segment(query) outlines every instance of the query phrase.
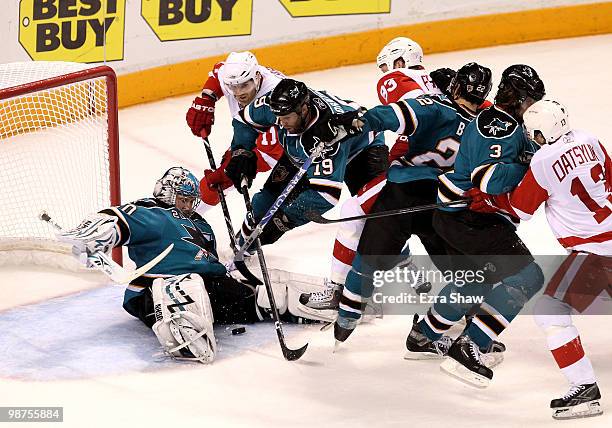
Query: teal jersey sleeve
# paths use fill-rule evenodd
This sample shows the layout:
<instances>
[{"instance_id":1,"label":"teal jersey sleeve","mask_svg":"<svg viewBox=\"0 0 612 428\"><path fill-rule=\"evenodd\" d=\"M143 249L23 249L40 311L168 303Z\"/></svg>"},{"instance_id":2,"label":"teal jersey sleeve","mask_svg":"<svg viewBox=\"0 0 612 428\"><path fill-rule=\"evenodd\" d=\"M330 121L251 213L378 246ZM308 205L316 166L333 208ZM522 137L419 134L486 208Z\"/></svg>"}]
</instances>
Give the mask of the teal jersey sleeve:
<instances>
[{"instance_id":1,"label":"teal jersey sleeve","mask_svg":"<svg viewBox=\"0 0 612 428\"><path fill-rule=\"evenodd\" d=\"M158 255L171 244L175 244L173 250L159 263L148 272L149 274L170 275L176 275L188 273L196 273L206 276L220 276L225 275L227 269L218 260L214 233L208 223L196 214L190 219L183 216L181 212L173 207L163 205L153 199L144 199L132 203L110 208L101 212L117 217L120 234L119 245L127 246L129 255L137 266L142 266Z\"/></svg>"},{"instance_id":2,"label":"teal jersey sleeve","mask_svg":"<svg viewBox=\"0 0 612 428\"><path fill-rule=\"evenodd\" d=\"M258 135L264 132L276 124L277 119L270 109L266 102L267 94L256 99L239 112L240 119L233 119L233 123L234 134L231 146L233 150L240 147L252 150L255 146Z\"/></svg>"},{"instance_id":3,"label":"teal jersey sleeve","mask_svg":"<svg viewBox=\"0 0 612 428\"><path fill-rule=\"evenodd\" d=\"M439 119L441 106L432 98L428 96L422 96L415 99L404 100L386 105L380 105L368 110L364 115L364 120L366 123L366 131L382 132L383 131L390 131L409 136L413 135L418 129L425 133L427 128L435 126Z\"/></svg>"}]
</instances>

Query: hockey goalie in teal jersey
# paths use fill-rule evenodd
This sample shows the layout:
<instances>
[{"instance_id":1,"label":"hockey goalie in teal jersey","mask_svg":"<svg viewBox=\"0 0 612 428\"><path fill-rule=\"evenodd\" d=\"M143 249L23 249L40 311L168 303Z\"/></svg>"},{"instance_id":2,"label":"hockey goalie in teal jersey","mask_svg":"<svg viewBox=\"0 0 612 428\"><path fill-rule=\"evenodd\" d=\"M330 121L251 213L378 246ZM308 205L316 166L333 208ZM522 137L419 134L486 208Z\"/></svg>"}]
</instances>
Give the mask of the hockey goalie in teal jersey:
<instances>
[{"instance_id":1,"label":"hockey goalie in teal jersey","mask_svg":"<svg viewBox=\"0 0 612 428\"><path fill-rule=\"evenodd\" d=\"M155 184L153 196L120 206L107 208L87 218L76 228L59 234L59 239L72 244L74 253L81 259L100 252L106 253L115 247L125 246L136 266L140 267L159 255L163 249L173 244L172 251L148 271L132 281L125 290L123 309L153 329L166 353L175 358L196 360L205 363L213 362L217 351L212 322L220 324L249 323L270 319L270 306L264 286L255 287L237 280L227 274L225 266L219 261L214 233L210 225L195 210L199 202L199 182L191 172L181 167L172 167ZM317 319L309 314L303 314L287 301L291 298L297 303L299 290L290 292L287 288L293 274L284 273L283 278L273 272L273 289L282 320ZM295 275L303 282L309 280L305 276ZM311 284L319 284L315 279Z\"/></svg>"},{"instance_id":2,"label":"hockey goalie in teal jersey","mask_svg":"<svg viewBox=\"0 0 612 428\"><path fill-rule=\"evenodd\" d=\"M284 78L270 94L257 99L240 112L241 120L233 120L234 132L232 144L232 158L226 168L226 173L239 189L242 177L252 180L256 171L256 158L253 152L258 135L272 127L278 127L278 140L284 150L284 154L272 171L263 188L252 197L255 220L259 221L281 193L300 167L320 143L325 143L325 150L313 163L291 194L266 227L260 237L262 245L269 244L279 239L285 232L308 222L304 212L312 210L323 213L334 207L338 202L344 181L352 195L372 179L386 171L388 164L388 149L384 142L383 134L374 132L360 133L353 129L347 130L336 122L339 115L362 108L353 102L341 99L327 92L310 89L302 82ZM245 221L242 231L245 235L251 232Z\"/></svg>"}]
</instances>

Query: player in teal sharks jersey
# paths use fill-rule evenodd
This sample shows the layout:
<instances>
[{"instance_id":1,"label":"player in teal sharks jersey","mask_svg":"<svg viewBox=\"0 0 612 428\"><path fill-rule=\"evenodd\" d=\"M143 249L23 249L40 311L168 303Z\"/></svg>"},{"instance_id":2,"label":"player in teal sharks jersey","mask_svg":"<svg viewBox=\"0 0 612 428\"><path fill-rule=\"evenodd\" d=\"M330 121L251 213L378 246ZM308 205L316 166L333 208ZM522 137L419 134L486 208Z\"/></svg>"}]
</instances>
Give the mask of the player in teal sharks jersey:
<instances>
[{"instance_id":1,"label":"player in teal sharks jersey","mask_svg":"<svg viewBox=\"0 0 612 428\"><path fill-rule=\"evenodd\" d=\"M284 78L271 93L256 100L240 112L241 120L233 120L234 134L232 144L232 157L226 168L226 173L238 189L243 176L250 180L254 177L256 169L256 159L253 153L257 136L271 127L278 127L278 140L285 152L271 173L262 190L253 196L253 208L256 223L260 220L316 146L325 141L326 147L322 155L314 161L304 177L266 227L260 238L262 244L268 244L276 241L287 231L307 223L305 212L311 210L323 213L334 207L339 199L344 181L352 195L373 178L385 172L388 165L388 150L382 133L374 132L357 133L352 130L347 131L336 123L337 117L348 111L354 111L362 107L352 102L343 100L327 92L310 89L302 82ZM245 221L241 232L248 236L250 229Z\"/></svg>"},{"instance_id":2,"label":"player in teal sharks jersey","mask_svg":"<svg viewBox=\"0 0 612 428\"><path fill-rule=\"evenodd\" d=\"M172 167L156 183L152 197L119 206L106 208L86 219L74 230L62 232L58 238L73 244L75 255L109 251L115 247L125 246L133 262L139 267L149 262L172 243L173 247L169 254L147 272L131 282L125 290L123 308L154 331L165 351L174 357L193 359L206 363L214 361L216 346L212 322L223 324L251 323L268 319L269 302L264 288L243 283L227 275L226 268L218 259L215 236L211 227L195 210L199 202L199 182L192 173L181 167ZM313 318L289 308L287 283L273 283L274 295L278 302L283 320L295 321L296 317Z\"/></svg>"},{"instance_id":3,"label":"player in teal sharks jersey","mask_svg":"<svg viewBox=\"0 0 612 428\"><path fill-rule=\"evenodd\" d=\"M452 83L452 99L442 95L426 95L371 109L364 114L360 121L363 125L363 132L390 130L409 137L407 152L398 160L393 162L387 174L387 182L373 206L372 213L408 207L436 203L438 175L452 168L466 126L472 121L491 88L491 70L475 63L468 63L459 70ZM434 262L442 269L447 261L440 257L446 254L444 242L433 230L431 210L417 213L367 220L339 304L339 316L335 326L335 338L343 342L352 331L361 315L366 301L373 292L373 271L390 269L402 260L401 251L406 241L414 234L418 236Z\"/></svg>"},{"instance_id":4,"label":"player in teal sharks jersey","mask_svg":"<svg viewBox=\"0 0 612 428\"><path fill-rule=\"evenodd\" d=\"M469 210L465 206L439 209L434 213L433 224L435 231L444 239L454 270L482 272L484 280L459 286L451 282L441 290L435 304L430 307L425 317L415 324L407 340L408 349L420 342L422 347L443 339L445 333L471 308L450 297L459 295L484 298L467 328L452 344L448 350L448 357L441 367L450 374L478 387L487 387L494 373L481 358L481 352L487 349L508 326L524 305L542 287L544 278L541 270L524 244L516 233L514 221L501 213L480 213ZM439 177L439 200L446 202L469 196L469 189L476 188L485 193L498 194L511 190L522 180L536 146L528 142L521 125L523 112L545 95L544 84L534 69L526 65L512 65L503 72L493 106L483 111L465 130L453 170Z\"/></svg>"}]
</instances>

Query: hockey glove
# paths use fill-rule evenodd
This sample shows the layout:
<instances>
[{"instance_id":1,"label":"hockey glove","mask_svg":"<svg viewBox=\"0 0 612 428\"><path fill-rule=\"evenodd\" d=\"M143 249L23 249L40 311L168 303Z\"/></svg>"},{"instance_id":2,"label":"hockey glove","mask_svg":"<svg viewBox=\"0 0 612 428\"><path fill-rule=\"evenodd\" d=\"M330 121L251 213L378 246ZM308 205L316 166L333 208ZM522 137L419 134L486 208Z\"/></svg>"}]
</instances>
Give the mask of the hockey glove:
<instances>
[{"instance_id":1,"label":"hockey glove","mask_svg":"<svg viewBox=\"0 0 612 428\"><path fill-rule=\"evenodd\" d=\"M226 176L225 170L231 158L232 153L228 149L224 154L221 160L221 165L215 170L208 169L204 171L204 179L201 181L206 184L209 189L217 191L217 189L224 190L232 185L232 181Z\"/></svg>"},{"instance_id":2,"label":"hockey glove","mask_svg":"<svg viewBox=\"0 0 612 428\"><path fill-rule=\"evenodd\" d=\"M364 123L362 119L365 109L360 109L346 112L342 114L336 115L332 118L333 124L335 126L339 126L343 128L349 136L353 136L361 133Z\"/></svg>"},{"instance_id":3,"label":"hockey glove","mask_svg":"<svg viewBox=\"0 0 612 428\"><path fill-rule=\"evenodd\" d=\"M259 238L262 245L270 244L275 242L287 232L296 227L296 224L293 223L282 210L278 210L272 218L265 227L262 233Z\"/></svg>"},{"instance_id":4,"label":"hockey glove","mask_svg":"<svg viewBox=\"0 0 612 428\"><path fill-rule=\"evenodd\" d=\"M80 261L89 265L87 258L97 252L108 253L119 241L119 235L117 223L119 218L105 214L97 213L86 218L74 229L61 232L56 235L59 241L65 242L73 245L72 252Z\"/></svg>"},{"instance_id":5,"label":"hockey glove","mask_svg":"<svg viewBox=\"0 0 612 428\"><path fill-rule=\"evenodd\" d=\"M257 169L257 158L254 152L247 149L239 148L233 151L232 150L231 158L225 168L225 173L232 182L237 190L241 193L241 181L243 176L247 178L249 188L256 175Z\"/></svg>"},{"instance_id":6,"label":"hockey glove","mask_svg":"<svg viewBox=\"0 0 612 428\"><path fill-rule=\"evenodd\" d=\"M193 102L186 115L186 120L189 127L194 135L203 137L204 138L210 134L212 125L214 124L214 120L215 104L216 100L211 96L203 93L201 97L196 97Z\"/></svg>"},{"instance_id":7,"label":"hockey glove","mask_svg":"<svg viewBox=\"0 0 612 428\"><path fill-rule=\"evenodd\" d=\"M440 68L431 72L430 75L431 79L442 92L450 96L450 85L453 79L456 75L456 71L449 68Z\"/></svg>"},{"instance_id":8,"label":"hockey glove","mask_svg":"<svg viewBox=\"0 0 612 428\"><path fill-rule=\"evenodd\" d=\"M500 210L494 205L493 201L492 196L488 194L483 192L479 188L474 187L466 192L465 196L472 199L471 200L469 207L470 210L483 213L494 213Z\"/></svg>"}]
</instances>

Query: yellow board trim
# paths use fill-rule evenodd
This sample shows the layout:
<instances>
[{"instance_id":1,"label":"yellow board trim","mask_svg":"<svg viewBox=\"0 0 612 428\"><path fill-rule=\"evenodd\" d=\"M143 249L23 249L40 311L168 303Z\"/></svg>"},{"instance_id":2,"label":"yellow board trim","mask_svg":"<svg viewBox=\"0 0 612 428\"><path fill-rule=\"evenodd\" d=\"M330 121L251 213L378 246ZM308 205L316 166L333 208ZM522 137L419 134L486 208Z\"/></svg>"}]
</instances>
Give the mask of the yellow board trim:
<instances>
[{"instance_id":1,"label":"yellow board trim","mask_svg":"<svg viewBox=\"0 0 612 428\"><path fill-rule=\"evenodd\" d=\"M373 61L382 46L391 39L398 36L408 36L418 41L426 54L542 40L612 33L612 2L584 5L568 6L471 17L385 28L294 42L252 49L261 64L277 69L289 75L293 74ZM200 90L214 64L226 58L227 54L177 63L118 76L119 107L157 100Z\"/></svg>"}]
</instances>

